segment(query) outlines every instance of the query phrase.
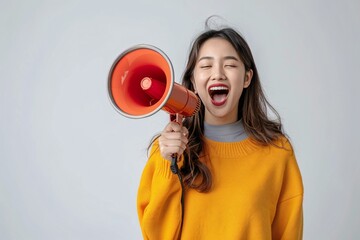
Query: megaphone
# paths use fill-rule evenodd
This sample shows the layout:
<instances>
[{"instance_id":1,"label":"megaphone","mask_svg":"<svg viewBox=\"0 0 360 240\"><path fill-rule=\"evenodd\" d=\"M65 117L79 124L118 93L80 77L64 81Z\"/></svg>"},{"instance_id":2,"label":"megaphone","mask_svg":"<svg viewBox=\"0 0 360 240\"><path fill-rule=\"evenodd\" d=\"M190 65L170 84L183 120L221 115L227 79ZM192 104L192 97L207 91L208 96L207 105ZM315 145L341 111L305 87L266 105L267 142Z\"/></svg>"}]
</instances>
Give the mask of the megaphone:
<instances>
[{"instance_id":1,"label":"megaphone","mask_svg":"<svg viewBox=\"0 0 360 240\"><path fill-rule=\"evenodd\" d=\"M121 53L113 64L109 73L108 82L108 91L111 102L117 112L126 117L133 118L142 118L150 116L162 109L170 114L170 119L181 123L183 117L188 117L193 115L200 109L200 100L193 92L175 82L174 77L174 71L170 60L165 53L158 48L150 45L137 45Z\"/></svg>"}]
</instances>

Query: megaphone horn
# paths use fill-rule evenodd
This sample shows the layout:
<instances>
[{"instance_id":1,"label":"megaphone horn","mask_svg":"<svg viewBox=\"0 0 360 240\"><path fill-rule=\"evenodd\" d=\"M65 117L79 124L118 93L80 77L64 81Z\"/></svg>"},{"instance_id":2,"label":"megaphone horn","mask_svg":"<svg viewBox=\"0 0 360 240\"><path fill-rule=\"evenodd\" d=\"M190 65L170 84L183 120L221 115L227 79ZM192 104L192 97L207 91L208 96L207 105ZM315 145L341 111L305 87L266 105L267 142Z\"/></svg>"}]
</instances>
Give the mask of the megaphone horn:
<instances>
[{"instance_id":1,"label":"megaphone horn","mask_svg":"<svg viewBox=\"0 0 360 240\"><path fill-rule=\"evenodd\" d=\"M167 111L171 116L178 115L187 117L195 114L200 109L200 100L193 92L174 82L174 73L172 64L168 57L159 49L150 45L137 45L123 52L115 61L111 68L108 79L108 93L113 106L121 114L130 118L144 118L152 115L161 109Z\"/></svg>"}]
</instances>

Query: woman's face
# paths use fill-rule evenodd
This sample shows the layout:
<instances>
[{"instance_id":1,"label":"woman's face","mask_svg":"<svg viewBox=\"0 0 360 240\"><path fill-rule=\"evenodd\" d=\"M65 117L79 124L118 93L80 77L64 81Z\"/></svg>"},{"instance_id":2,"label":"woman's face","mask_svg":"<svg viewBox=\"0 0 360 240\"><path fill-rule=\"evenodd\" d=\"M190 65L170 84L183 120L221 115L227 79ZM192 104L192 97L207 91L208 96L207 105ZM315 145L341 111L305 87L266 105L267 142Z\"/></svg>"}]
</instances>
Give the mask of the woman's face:
<instances>
[{"instance_id":1,"label":"woman's face","mask_svg":"<svg viewBox=\"0 0 360 240\"><path fill-rule=\"evenodd\" d=\"M195 90L201 99L205 107L205 122L212 125L219 125L228 124L237 121L239 100L244 88L247 88L250 84L252 76L252 70L245 71L245 67L239 56L234 48L227 40L220 38L211 38L203 43L199 51L198 58L195 67L192 81Z\"/></svg>"}]
</instances>

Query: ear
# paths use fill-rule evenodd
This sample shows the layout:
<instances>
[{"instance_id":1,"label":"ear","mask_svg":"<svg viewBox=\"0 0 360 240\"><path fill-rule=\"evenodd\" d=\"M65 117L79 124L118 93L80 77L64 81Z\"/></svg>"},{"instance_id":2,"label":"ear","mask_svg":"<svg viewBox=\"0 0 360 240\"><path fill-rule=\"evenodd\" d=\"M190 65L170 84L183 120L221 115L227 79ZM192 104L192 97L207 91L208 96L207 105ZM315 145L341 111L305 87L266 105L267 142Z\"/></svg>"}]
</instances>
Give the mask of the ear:
<instances>
[{"instance_id":1,"label":"ear","mask_svg":"<svg viewBox=\"0 0 360 240\"><path fill-rule=\"evenodd\" d=\"M253 75L253 70L251 69L245 72L244 88L247 88L251 83L251 82Z\"/></svg>"}]
</instances>

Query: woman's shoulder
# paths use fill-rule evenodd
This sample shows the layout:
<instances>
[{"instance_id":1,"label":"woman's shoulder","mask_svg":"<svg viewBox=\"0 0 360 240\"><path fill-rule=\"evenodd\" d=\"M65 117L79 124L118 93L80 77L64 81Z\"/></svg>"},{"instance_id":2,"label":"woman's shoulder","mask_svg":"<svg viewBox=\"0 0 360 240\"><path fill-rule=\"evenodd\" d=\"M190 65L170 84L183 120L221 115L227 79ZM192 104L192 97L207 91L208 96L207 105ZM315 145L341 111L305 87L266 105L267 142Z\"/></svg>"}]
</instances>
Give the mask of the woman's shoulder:
<instances>
[{"instance_id":1,"label":"woman's shoulder","mask_svg":"<svg viewBox=\"0 0 360 240\"><path fill-rule=\"evenodd\" d=\"M276 146L287 151L291 151L292 153L293 149L290 139L288 138L290 137L284 136L286 135L282 135L276 139L276 140L272 143Z\"/></svg>"},{"instance_id":2,"label":"woman's shoulder","mask_svg":"<svg viewBox=\"0 0 360 240\"><path fill-rule=\"evenodd\" d=\"M297 164L297 162L293 146L289 138L289 137L283 135L277 139L270 145L269 145L271 149L271 154L276 160L282 162L286 167L289 163L292 164Z\"/></svg>"},{"instance_id":3,"label":"woman's shoulder","mask_svg":"<svg viewBox=\"0 0 360 240\"><path fill-rule=\"evenodd\" d=\"M289 138L290 137L284 136L286 135L281 135L276 139L268 144L274 151L278 151L283 153L284 154L289 155L293 155L294 154L294 150L291 142Z\"/></svg>"},{"instance_id":4,"label":"woman's shoulder","mask_svg":"<svg viewBox=\"0 0 360 240\"><path fill-rule=\"evenodd\" d=\"M283 135L282 135L277 138L267 143L263 143L255 140L251 140L252 143L257 146L256 151L258 154L265 155L268 157L266 158L276 159L277 161L282 160L285 165L286 163L289 159L294 158L294 152L293 147L290 140L287 136Z\"/></svg>"}]
</instances>

